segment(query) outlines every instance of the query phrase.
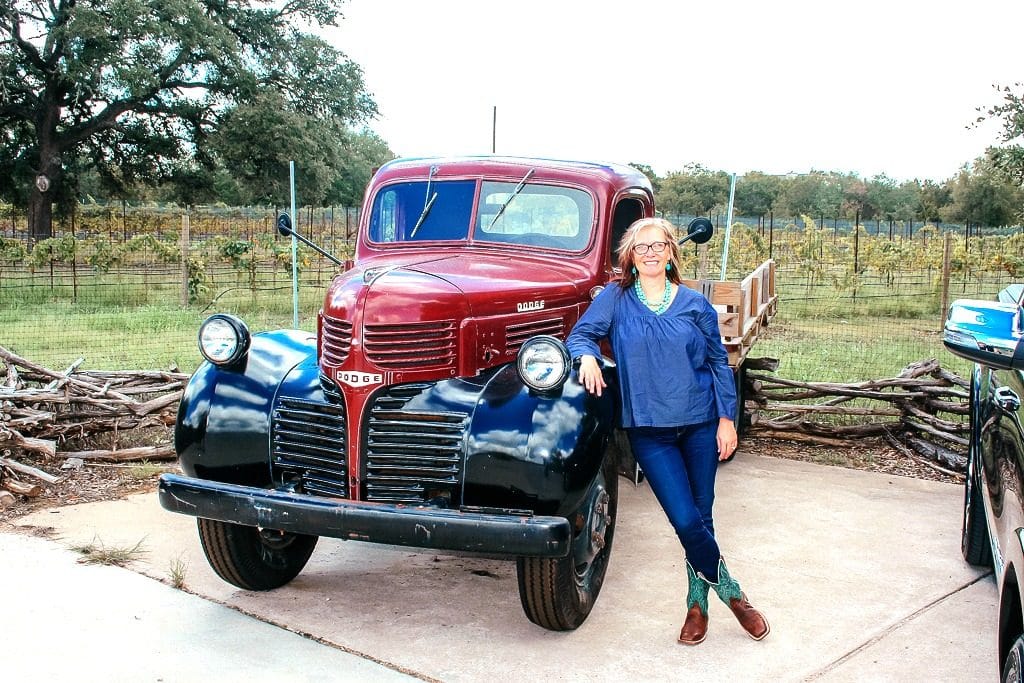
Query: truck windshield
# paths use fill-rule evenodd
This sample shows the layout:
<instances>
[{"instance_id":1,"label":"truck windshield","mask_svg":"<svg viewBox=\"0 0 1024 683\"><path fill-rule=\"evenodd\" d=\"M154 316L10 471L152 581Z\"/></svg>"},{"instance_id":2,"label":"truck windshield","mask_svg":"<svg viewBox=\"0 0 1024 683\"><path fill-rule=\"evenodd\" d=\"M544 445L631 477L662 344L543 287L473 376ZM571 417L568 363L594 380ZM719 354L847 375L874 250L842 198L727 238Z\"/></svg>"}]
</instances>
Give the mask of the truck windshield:
<instances>
[{"instance_id":1,"label":"truck windshield","mask_svg":"<svg viewBox=\"0 0 1024 683\"><path fill-rule=\"evenodd\" d=\"M427 196L428 182L424 180L390 185L381 190L375 197L370 218L369 231L370 240L377 242L441 241L466 240L468 235L476 186L474 180L431 182L429 189L431 196ZM425 208L436 192L436 197L424 215Z\"/></svg>"},{"instance_id":2,"label":"truck windshield","mask_svg":"<svg viewBox=\"0 0 1024 683\"><path fill-rule=\"evenodd\" d=\"M484 181L481 186L481 194L473 238L477 241L498 242L579 251L587 246L592 228L594 211L592 198L588 193L578 189L538 184L527 184L508 204L495 222L494 217L516 189L516 183Z\"/></svg>"},{"instance_id":3,"label":"truck windshield","mask_svg":"<svg viewBox=\"0 0 1024 683\"><path fill-rule=\"evenodd\" d=\"M374 199L369 220L369 239L376 243L438 241L465 241L472 227L474 241L532 246L577 251L584 249L589 242L594 222L594 203L590 194L579 189L539 184L526 184L495 221L495 215L516 189L517 183L488 181L480 183L481 192L476 219L472 216L477 180L435 181L429 183L424 180L389 185L380 190Z\"/></svg>"}]
</instances>

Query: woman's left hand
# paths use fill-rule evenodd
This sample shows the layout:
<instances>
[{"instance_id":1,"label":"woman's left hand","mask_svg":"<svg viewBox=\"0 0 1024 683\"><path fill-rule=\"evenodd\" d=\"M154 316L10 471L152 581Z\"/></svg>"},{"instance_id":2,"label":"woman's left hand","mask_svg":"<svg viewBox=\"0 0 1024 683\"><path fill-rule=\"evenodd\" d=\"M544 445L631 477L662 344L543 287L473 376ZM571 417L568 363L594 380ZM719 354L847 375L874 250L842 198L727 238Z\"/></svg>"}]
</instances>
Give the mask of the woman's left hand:
<instances>
[{"instance_id":1,"label":"woman's left hand","mask_svg":"<svg viewBox=\"0 0 1024 683\"><path fill-rule=\"evenodd\" d=\"M723 461L732 456L738 444L738 437L733 421L726 418L720 418L716 438L719 456L719 460Z\"/></svg>"}]
</instances>

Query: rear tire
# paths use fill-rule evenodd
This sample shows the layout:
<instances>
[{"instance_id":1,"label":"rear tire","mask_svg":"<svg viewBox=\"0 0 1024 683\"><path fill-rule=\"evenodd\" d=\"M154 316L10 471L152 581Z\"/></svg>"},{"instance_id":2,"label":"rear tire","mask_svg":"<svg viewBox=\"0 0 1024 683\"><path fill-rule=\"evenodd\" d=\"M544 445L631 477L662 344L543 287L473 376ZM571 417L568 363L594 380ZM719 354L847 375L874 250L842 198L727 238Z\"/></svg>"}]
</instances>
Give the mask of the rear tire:
<instances>
[{"instance_id":1,"label":"rear tire","mask_svg":"<svg viewBox=\"0 0 1024 683\"><path fill-rule=\"evenodd\" d=\"M1021 683L1024 679L1024 636L1020 636L1014 643L1005 659L1001 675L1001 680L1004 683Z\"/></svg>"},{"instance_id":2,"label":"rear tire","mask_svg":"<svg viewBox=\"0 0 1024 683\"><path fill-rule=\"evenodd\" d=\"M979 474L977 458L978 454L977 422L974 412L977 406L977 396L973 372L970 393L971 408L970 417L970 444L968 454L968 464L965 478L961 548L964 559L971 565L986 567L992 566L991 546L982 497L982 489L978 478Z\"/></svg>"},{"instance_id":3,"label":"rear tire","mask_svg":"<svg viewBox=\"0 0 1024 683\"><path fill-rule=\"evenodd\" d=\"M198 528L203 550L212 568L226 582L246 590L261 591L270 590L285 585L301 572L314 550L318 537L256 528L221 521L198 518Z\"/></svg>"},{"instance_id":4,"label":"rear tire","mask_svg":"<svg viewBox=\"0 0 1024 683\"><path fill-rule=\"evenodd\" d=\"M607 452L599 473L580 507L568 520L575 526L568 556L560 558L545 558L523 557L517 559L517 576L522 607L530 621L548 630L557 631L574 630L584 622L595 604L603 583L609 559L617 514L617 489L618 485L616 459L612 452Z\"/></svg>"}]
</instances>

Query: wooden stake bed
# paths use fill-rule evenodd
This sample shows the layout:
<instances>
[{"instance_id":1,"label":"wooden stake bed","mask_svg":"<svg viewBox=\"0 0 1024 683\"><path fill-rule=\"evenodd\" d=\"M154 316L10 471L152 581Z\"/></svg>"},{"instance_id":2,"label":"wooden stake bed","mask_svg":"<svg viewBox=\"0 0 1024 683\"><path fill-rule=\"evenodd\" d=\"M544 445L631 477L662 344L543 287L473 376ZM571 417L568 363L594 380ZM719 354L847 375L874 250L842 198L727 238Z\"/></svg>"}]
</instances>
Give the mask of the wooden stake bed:
<instances>
[{"instance_id":1,"label":"wooden stake bed","mask_svg":"<svg viewBox=\"0 0 1024 683\"><path fill-rule=\"evenodd\" d=\"M729 355L729 365L737 369L741 365L761 332L770 322L776 313L778 302L775 278L775 262L769 259L765 261L740 282L712 280L681 280L684 285L704 294L719 312L719 325L723 343Z\"/></svg>"}]
</instances>

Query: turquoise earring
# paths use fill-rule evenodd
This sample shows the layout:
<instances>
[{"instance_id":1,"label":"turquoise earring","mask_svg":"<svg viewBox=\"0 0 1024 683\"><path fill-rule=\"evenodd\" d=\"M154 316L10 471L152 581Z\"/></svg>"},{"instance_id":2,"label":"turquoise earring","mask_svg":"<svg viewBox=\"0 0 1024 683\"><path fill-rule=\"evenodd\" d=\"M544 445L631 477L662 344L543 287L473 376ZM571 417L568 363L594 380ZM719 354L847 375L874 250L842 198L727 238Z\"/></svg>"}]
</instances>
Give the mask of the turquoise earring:
<instances>
[{"instance_id":1,"label":"turquoise earring","mask_svg":"<svg viewBox=\"0 0 1024 683\"><path fill-rule=\"evenodd\" d=\"M665 267L666 272L670 272L672 267L671 268L671 263L667 263Z\"/></svg>"},{"instance_id":2,"label":"turquoise earring","mask_svg":"<svg viewBox=\"0 0 1024 683\"><path fill-rule=\"evenodd\" d=\"M635 266L634 265L631 269L631 273L634 275L638 274L637 273L637 270Z\"/></svg>"}]
</instances>

